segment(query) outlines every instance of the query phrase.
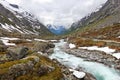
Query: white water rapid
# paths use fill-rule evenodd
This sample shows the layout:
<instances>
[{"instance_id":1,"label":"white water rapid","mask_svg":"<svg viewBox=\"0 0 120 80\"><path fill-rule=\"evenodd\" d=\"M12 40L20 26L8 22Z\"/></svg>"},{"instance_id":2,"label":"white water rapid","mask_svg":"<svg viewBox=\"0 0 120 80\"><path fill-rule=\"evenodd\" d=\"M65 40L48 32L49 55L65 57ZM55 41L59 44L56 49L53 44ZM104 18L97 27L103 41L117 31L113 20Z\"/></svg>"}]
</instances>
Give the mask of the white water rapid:
<instances>
[{"instance_id":1,"label":"white water rapid","mask_svg":"<svg viewBox=\"0 0 120 80\"><path fill-rule=\"evenodd\" d=\"M58 61L66 66L68 66L72 68L73 69L81 67L83 68L88 72L92 74L96 77L97 80L120 80L120 73L118 73L115 69L111 68L108 67L102 64L96 62L84 61L85 60L79 57L77 57L73 55L68 54L61 50L61 47L64 46L65 43L64 40L62 40L58 43L55 43L55 47L54 52L50 57L52 59L57 59Z\"/></svg>"}]
</instances>

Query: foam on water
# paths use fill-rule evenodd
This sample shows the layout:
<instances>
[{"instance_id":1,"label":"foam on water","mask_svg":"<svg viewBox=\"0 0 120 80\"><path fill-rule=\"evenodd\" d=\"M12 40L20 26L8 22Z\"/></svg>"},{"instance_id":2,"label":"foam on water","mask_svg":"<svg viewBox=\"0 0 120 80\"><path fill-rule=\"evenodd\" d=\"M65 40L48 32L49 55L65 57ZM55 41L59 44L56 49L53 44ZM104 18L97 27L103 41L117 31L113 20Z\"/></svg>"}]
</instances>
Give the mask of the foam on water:
<instances>
[{"instance_id":1,"label":"foam on water","mask_svg":"<svg viewBox=\"0 0 120 80\"><path fill-rule=\"evenodd\" d=\"M92 74L96 77L97 80L120 80L120 75L115 69L111 68L108 67L104 65L99 63L93 62L84 61L84 59L77 57L73 55L68 54L64 52L59 48L64 45L65 42L62 40L61 39L60 43L55 43L56 46L54 50L54 54L53 54L49 57L52 59L56 59L63 64L70 67L74 69L80 67L84 68L86 71Z\"/></svg>"}]
</instances>

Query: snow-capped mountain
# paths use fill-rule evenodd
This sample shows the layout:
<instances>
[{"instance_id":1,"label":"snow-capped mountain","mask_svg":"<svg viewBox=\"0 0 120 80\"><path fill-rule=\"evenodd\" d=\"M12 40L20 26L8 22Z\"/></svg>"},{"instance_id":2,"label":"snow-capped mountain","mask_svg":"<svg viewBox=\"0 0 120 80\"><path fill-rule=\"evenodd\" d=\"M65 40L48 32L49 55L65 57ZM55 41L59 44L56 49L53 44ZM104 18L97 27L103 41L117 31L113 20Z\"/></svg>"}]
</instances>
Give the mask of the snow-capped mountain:
<instances>
[{"instance_id":1,"label":"snow-capped mountain","mask_svg":"<svg viewBox=\"0 0 120 80\"><path fill-rule=\"evenodd\" d=\"M59 35L65 33L67 31L64 26L57 26L49 24L48 23L47 27L51 32L57 35Z\"/></svg>"},{"instance_id":2,"label":"snow-capped mountain","mask_svg":"<svg viewBox=\"0 0 120 80\"><path fill-rule=\"evenodd\" d=\"M0 36L3 35L4 32L14 33L27 34L40 35L44 35L48 34L46 35L51 35L52 33L41 23L39 21L34 15L25 10L19 6L15 4L11 4L4 0L0 0L0 32L1 30Z\"/></svg>"}]
</instances>

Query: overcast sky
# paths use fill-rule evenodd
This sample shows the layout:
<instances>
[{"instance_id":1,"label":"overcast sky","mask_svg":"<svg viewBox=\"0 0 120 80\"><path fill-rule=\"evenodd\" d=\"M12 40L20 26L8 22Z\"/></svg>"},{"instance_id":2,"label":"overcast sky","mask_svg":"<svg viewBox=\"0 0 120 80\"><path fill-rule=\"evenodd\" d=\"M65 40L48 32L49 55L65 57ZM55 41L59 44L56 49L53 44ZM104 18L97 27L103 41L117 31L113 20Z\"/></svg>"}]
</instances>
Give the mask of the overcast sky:
<instances>
[{"instance_id":1,"label":"overcast sky","mask_svg":"<svg viewBox=\"0 0 120 80\"><path fill-rule=\"evenodd\" d=\"M100 8L102 4L103 4L108 0L7 0L8 2L18 4L28 10L39 18L41 22L45 24L45 25L50 24L59 25L63 25L67 27L71 27L69 26L74 22L79 20L83 17L94 11L95 11Z\"/></svg>"}]
</instances>

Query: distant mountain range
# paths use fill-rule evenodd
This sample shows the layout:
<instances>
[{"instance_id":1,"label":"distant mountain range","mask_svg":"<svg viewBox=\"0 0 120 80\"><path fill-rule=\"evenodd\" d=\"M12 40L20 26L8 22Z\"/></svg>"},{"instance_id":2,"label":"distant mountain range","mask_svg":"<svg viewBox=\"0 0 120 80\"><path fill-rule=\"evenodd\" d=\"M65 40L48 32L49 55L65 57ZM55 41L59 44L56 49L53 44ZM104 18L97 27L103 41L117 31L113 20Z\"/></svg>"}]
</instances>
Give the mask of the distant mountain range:
<instances>
[{"instance_id":1,"label":"distant mountain range","mask_svg":"<svg viewBox=\"0 0 120 80\"><path fill-rule=\"evenodd\" d=\"M59 35L63 34L67 31L64 26L57 26L48 24L47 27L51 32L57 35Z\"/></svg>"},{"instance_id":2,"label":"distant mountain range","mask_svg":"<svg viewBox=\"0 0 120 80\"><path fill-rule=\"evenodd\" d=\"M33 14L32 14L23 9L18 5L14 4L11 4L4 0L0 0L0 36L5 36L10 35L8 36L13 35L11 36L16 35L32 35L30 36L34 35L41 36L48 35L46 36L50 35L54 35L38 20Z\"/></svg>"}]
</instances>

